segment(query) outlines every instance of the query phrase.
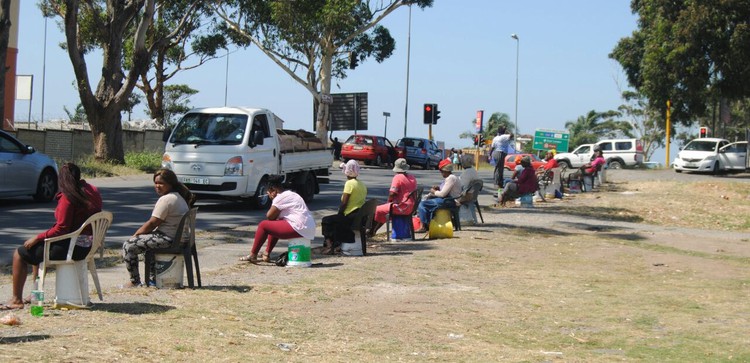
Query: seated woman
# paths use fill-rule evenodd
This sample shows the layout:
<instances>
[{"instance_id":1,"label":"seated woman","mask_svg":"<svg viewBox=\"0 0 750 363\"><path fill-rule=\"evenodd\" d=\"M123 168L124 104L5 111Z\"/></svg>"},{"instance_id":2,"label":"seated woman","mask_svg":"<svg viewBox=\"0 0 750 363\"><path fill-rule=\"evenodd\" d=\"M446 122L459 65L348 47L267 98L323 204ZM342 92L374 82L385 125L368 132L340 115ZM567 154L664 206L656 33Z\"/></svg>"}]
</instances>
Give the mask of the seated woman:
<instances>
[{"instance_id":1,"label":"seated woman","mask_svg":"<svg viewBox=\"0 0 750 363\"><path fill-rule=\"evenodd\" d=\"M439 186L433 186L430 191L425 200L421 201L418 208L418 214L422 227L414 233L422 233L427 232L428 226L434 215L434 212L439 208L456 207L455 198L459 197L461 193L461 185L457 177L452 173L453 166L449 159L444 159L438 165L440 172L444 180Z\"/></svg>"},{"instance_id":2,"label":"seated woman","mask_svg":"<svg viewBox=\"0 0 750 363\"><path fill-rule=\"evenodd\" d=\"M160 169L154 173L153 178L155 191L159 196L150 217L134 234L130 239L123 243L123 256L130 279L130 287L141 286L141 280L138 269L138 255L150 250L170 247L182 217L188 212L195 202L196 198L177 178L174 172L168 169ZM155 276L146 276L146 285L155 287ZM150 267L151 274L155 274L155 269Z\"/></svg>"},{"instance_id":3,"label":"seated woman","mask_svg":"<svg viewBox=\"0 0 750 363\"><path fill-rule=\"evenodd\" d=\"M503 181L503 187L509 183L517 180L524 168L521 164L522 155L517 155L514 159L515 168L514 169L510 177L511 178L505 178Z\"/></svg>"},{"instance_id":4,"label":"seated woman","mask_svg":"<svg viewBox=\"0 0 750 363\"><path fill-rule=\"evenodd\" d=\"M467 154L461 156L461 163L463 167L463 171L459 177L459 180L462 190L468 189L472 182L476 180L480 179L477 172L474 168L473 159L471 155L465 155Z\"/></svg>"},{"instance_id":5,"label":"seated woman","mask_svg":"<svg viewBox=\"0 0 750 363\"><path fill-rule=\"evenodd\" d=\"M364 183L357 179L360 169L358 162L355 160L350 160L346 163L341 165L342 171L347 177L337 214L323 217L321 224L323 236L325 240L323 254L333 254L340 246L342 242L353 242L355 237L352 228L352 220L358 210L364 205L367 194L367 189Z\"/></svg>"},{"instance_id":6,"label":"seated woman","mask_svg":"<svg viewBox=\"0 0 750 363\"><path fill-rule=\"evenodd\" d=\"M500 197L500 205L504 207L507 201L516 199L522 195L535 192L538 187L538 181L534 170L531 164L531 159L527 156L521 159L521 164L523 168L517 180L507 183Z\"/></svg>"},{"instance_id":7,"label":"seated woman","mask_svg":"<svg viewBox=\"0 0 750 363\"><path fill-rule=\"evenodd\" d=\"M44 239L71 233L76 230L91 216L101 211L102 207L102 198L97 188L81 179L81 173L79 167L72 163L65 163L60 170L58 181L60 191L56 197L58 202L54 214L56 220L54 225L48 230L26 240L13 254L12 267L12 296L8 303L0 306L0 310L19 309L24 307L22 296L29 264L33 266L33 279L38 275L38 266L44 259ZM82 260L87 256L91 248L92 240L91 231L84 231L74 243L73 260ZM64 240L50 244L50 259L65 260L71 240Z\"/></svg>"},{"instance_id":8,"label":"seated woman","mask_svg":"<svg viewBox=\"0 0 750 363\"><path fill-rule=\"evenodd\" d=\"M279 178L268 182L267 193L272 202L271 206L266 215L267 219L259 223L255 233L253 245L249 255L241 257L239 261L247 261L253 263L258 263L257 256L263 244L267 241L266 251L262 256L262 261L270 263L270 255L279 239L303 238L313 240L315 233L315 221L301 196L294 192L285 189Z\"/></svg>"},{"instance_id":9,"label":"seated woman","mask_svg":"<svg viewBox=\"0 0 750 363\"><path fill-rule=\"evenodd\" d=\"M392 179L387 202L378 206L374 216L374 222L368 234L371 238L382 225L386 223L386 217L393 208L393 215L410 215L413 210L414 204L414 200L409 197L412 192L416 190L417 186L416 178L412 175L407 173L410 167L404 158L400 158L395 161L393 170L396 174Z\"/></svg>"},{"instance_id":10,"label":"seated woman","mask_svg":"<svg viewBox=\"0 0 750 363\"><path fill-rule=\"evenodd\" d=\"M606 162L603 156L603 151L600 149L595 149L594 151L593 160L590 162L581 166L580 170L583 175L592 175L596 173Z\"/></svg>"}]
</instances>

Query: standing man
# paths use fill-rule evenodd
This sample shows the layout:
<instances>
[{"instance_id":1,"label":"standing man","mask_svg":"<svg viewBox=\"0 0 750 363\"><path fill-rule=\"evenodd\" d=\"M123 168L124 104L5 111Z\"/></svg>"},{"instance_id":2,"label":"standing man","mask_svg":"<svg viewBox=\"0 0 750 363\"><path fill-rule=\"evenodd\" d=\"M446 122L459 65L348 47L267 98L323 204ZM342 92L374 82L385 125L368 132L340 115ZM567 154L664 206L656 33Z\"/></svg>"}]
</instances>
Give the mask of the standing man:
<instances>
[{"instance_id":1,"label":"standing man","mask_svg":"<svg viewBox=\"0 0 750 363\"><path fill-rule=\"evenodd\" d=\"M329 139L331 140L332 146L331 144L333 155L334 161L340 160L341 154L342 144L339 142L337 137L331 139L329 135Z\"/></svg>"},{"instance_id":2,"label":"standing man","mask_svg":"<svg viewBox=\"0 0 750 363\"><path fill-rule=\"evenodd\" d=\"M513 133L506 133L506 129L504 126L500 126L497 132L497 136L493 137L491 154L495 162L494 177L495 183L499 188L503 186L503 181L504 163L505 159L508 154L511 140L513 139Z\"/></svg>"}]
</instances>

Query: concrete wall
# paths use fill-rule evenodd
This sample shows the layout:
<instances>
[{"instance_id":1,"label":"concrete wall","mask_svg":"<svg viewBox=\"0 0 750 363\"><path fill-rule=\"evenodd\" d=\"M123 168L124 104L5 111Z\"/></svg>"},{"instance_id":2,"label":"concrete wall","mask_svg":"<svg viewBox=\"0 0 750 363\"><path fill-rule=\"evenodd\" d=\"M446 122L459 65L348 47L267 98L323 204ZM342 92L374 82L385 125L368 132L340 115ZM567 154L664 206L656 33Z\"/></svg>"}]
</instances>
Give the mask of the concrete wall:
<instances>
[{"instance_id":1,"label":"concrete wall","mask_svg":"<svg viewBox=\"0 0 750 363\"><path fill-rule=\"evenodd\" d=\"M94 149L92 132L85 130L60 130L48 129L44 130L16 129L15 136L24 143L32 146L37 150L46 154L60 161L77 160L93 154ZM161 130L146 130L142 131L128 130L123 130L124 152L163 152L164 146Z\"/></svg>"}]
</instances>

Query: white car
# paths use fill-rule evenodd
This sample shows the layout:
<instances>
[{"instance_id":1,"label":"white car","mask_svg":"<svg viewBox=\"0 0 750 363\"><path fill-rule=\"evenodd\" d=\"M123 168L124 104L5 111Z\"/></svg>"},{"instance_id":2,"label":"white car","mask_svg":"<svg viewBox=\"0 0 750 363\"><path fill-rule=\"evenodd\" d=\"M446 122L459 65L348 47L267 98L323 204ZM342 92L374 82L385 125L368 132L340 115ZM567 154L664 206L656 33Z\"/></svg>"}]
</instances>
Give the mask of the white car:
<instances>
[{"instance_id":1,"label":"white car","mask_svg":"<svg viewBox=\"0 0 750 363\"><path fill-rule=\"evenodd\" d=\"M747 158L747 142L740 142L730 143L727 139L713 138L699 138L691 141L679 152L673 163L675 171L679 173L683 171L706 172L717 174L723 171L732 170L745 170Z\"/></svg>"},{"instance_id":2,"label":"white car","mask_svg":"<svg viewBox=\"0 0 750 363\"><path fill-rule=\"evenodd\" d=\"M4 131L0 131L0 197L33 196L34 200L45 202L51 201L56 195L58 188L58 171L56 162L48 156L35 150L32 146L26 145Z\"/></svg>"}]
</instances>

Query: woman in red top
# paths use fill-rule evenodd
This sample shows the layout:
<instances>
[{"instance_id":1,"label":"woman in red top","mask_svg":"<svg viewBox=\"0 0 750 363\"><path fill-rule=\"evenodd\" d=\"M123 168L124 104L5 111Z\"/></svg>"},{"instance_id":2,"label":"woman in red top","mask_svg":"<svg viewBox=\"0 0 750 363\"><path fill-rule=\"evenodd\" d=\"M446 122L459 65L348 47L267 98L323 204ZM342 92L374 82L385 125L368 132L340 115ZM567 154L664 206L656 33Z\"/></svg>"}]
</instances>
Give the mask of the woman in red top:
<instances>
[{"instance_id":1,"label":"woman in red top","mask_svg":"<svg viewBox=\"0 0 750 363\"><path fill-rule=\"evenodd\" d=\"M97 188L80 179L80 169L74 163L66 163L61 168L58 181L61 190L56 197L58 203L54 213L56 220L55 224L48 230L28 239L14 252L12 267L12 297L6 305L0 305L0 310L19 309L24 308L24 302L21 298L28 271L28 265L33 265L33 277L36 278L38 266L44 259L44 239L66 234L75 231L92 215L102 210L102 201L101 196ZM88 236L82 234L77 240L72 256L74 260L83 260L91 249L91 238L90 231ZM68 251L70 240L52 243L50 247L50 259L65 259Z\"/></svg>"},{"instance_id":2,"label":"woman in red top","mask_svg":"<svg viewBox=\"0 0 750 363\"><path fill-rule=\"evenodd\" d=\"M527 155L521 159L521 164L523 168L520 175L517 180L507 183L500 197L500 204L503 208L506 202L519 197L522 195L535 192L538 187L538 181L529 157Z\"/></svg>"}]
</instances>

